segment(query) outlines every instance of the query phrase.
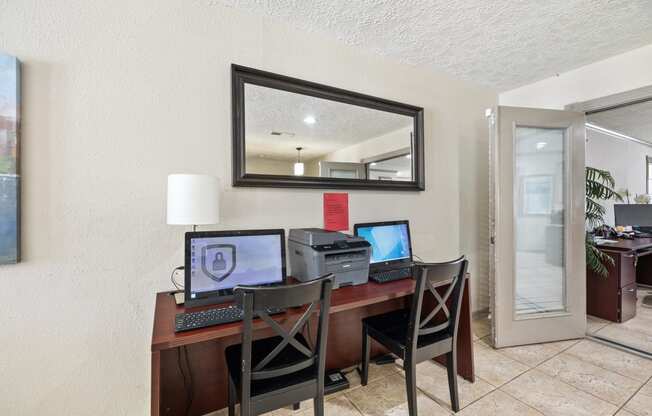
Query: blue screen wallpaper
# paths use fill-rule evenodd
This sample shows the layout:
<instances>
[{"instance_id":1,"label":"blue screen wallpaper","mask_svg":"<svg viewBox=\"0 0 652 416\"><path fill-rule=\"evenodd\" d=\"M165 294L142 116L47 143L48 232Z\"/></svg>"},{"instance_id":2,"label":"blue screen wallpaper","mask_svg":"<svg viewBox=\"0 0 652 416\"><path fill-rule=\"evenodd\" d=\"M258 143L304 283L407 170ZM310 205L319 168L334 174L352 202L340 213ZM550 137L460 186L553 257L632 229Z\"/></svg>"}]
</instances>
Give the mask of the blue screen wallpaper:
<instances>
[{"instance_id":1,"label":"blue screen wallpaper","mask_svg":"<svg viewBox=\"0 0 652 416\"><path fill-rule=\"evenodd\" d=\"M409 258L411 256L407 224L398 224L396 225L387 225L370 227L358 228L357 234L369 242L372 248L371 263L403 259Z\"/></svg>"}]
</instances>

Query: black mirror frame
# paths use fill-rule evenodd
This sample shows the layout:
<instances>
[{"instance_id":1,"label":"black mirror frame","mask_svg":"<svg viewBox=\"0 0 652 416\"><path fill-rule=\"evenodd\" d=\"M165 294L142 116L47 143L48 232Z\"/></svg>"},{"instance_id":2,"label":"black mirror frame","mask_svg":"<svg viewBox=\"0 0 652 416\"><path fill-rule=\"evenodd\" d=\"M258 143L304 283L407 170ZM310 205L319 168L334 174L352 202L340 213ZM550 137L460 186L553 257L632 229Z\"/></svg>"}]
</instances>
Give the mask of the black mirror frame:
<instances>
[{"instance_id":1,"label":"black mirror frame","mask_svg":"<svg viewBox=\"0 0 652 416\"><path fill-rule=\"evenodd\" d=\"M243 66L231 64L232 96L232 185L238 187L316 188L321 189L354 189L408 191L425 191L424 132L424 112L423 108L358 93ZM412 155L414 180L409 182L376 180L309 177L286 175L247 174L245 163L246 156L245 145L245 117L244 86L247 83L369 108L409 116L414 120L414 135Z\"/></svg>"}]
</instances>

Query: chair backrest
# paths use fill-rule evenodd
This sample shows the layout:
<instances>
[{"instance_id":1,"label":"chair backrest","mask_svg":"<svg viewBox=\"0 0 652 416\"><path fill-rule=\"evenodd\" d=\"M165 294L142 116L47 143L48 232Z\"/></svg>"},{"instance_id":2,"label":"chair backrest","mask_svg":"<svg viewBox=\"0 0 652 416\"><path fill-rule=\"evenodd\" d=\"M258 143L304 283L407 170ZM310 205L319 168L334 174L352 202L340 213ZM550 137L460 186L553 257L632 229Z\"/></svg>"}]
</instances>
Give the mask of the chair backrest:
<instances>
[{"instance_id":1,"label":"chair backrest","mask_svg":"<svg viewBox=\"0 0 652 416\"><path fill-rule=\"evenodd\" d=\"M468 261L463 256L453 261L441 263L416 263L413 268L413 273L416 278L415 292L413 296L410 320L408 327L407 342L407 347L415 351L419 335L423 336L441 331L448 331L454 342L456 340L460 309L465 282L465 277L468 265ZM432 310L423 311L424 295L429 292L435 300ZM445 282L450 284L442 294L435 288L441 285ZM445 319L438 319L434 323L438 315Z\"/></svg>"},{"instance_id":2,"label":"chair backrest","mask_svg":"<svg viewBox=\"0 0 652 416\"><path fill-rule=\"evenodd\" d=\"M243 321L244 327L242 338L242 389L248 393L251 380L263 379L281 376L296 372L316 364L322 379L325 371L325 356L331 293L333 281L333 275L329 274L318 279L300 284L268 287L238 286L234 288L236 299L244 313ZM253 320L258 316L281 338L278 344L259 362L252 364ZM266 313L271 308L291 308L307 306L306 311L295 321L289 332ZM314 346L307 346L297 340L295 336L308 324L312 314L316 312L319 305L319 315L316 341ZM270 364L287 346L291 346L306 357L296 362L271 367Z\"/></svg>"}]
</instances>

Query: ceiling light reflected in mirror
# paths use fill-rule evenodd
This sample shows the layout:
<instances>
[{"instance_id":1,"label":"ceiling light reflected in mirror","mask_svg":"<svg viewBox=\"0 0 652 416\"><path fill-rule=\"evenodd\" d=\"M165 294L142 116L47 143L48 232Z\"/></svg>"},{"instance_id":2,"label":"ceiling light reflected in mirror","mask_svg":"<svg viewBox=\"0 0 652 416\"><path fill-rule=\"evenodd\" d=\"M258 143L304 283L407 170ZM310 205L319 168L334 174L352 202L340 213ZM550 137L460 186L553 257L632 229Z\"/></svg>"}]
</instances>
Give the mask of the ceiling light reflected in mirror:
<instances>
[{"instance_id":1,"label":"ceiling light reflected in mirror","mask_svg":"<svg viewBox=\"0 0 652 416\"><path fill-rule=\"evenodd\" d=\"M414 124L413 117L319 98L261 86L245 84L246 172L251 174L284 175L337 178L412 181L411 153ZM406 163L388 162L398 156L402 157ZM266 158L259 158L262 153Z\"/></svg>"}]
</instances>

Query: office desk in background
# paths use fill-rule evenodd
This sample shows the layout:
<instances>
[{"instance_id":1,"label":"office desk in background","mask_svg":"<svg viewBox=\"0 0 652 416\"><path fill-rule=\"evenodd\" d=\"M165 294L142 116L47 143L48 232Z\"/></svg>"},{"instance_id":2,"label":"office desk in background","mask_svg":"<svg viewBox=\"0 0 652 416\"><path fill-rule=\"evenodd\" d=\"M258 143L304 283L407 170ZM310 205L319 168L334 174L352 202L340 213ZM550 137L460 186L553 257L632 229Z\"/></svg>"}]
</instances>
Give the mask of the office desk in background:
<instances>
[{"instance_id":1,"label":"office desk in background","mask_svg":"<svg viewBox=\"0 0 652 416\"><path fill-rule=\"evenodd\" d=\"M241 342L242 322L237 322L178 333L174 333L174 316L185 311L184 306L177 306L169 292L157 293L151 348L151 415L184 415L187 393L184 389L184 381L179 368L180 363L186 372L185 355L186 351L192 374L193 399L190 415L202 415L226 407L227 403L227 374L223 351L227 346ZM361 318L406 307L414 290L414 280L406 279L383 284L371 283L346 287L332 291L327 352L327 369L340 369L358 364L361 360ZM473 346L468 275L463 296L458 334L458 374L470 381L474 381ZM301 309L288 311L284 314L274 315L275 321L292 323L301 314ZM274 335L261 320L254 327L260 329L256 335L262 337ZM381 355L387 351L372 342L372 356ZM448 284L436 288L443 293ZM210 308L192 308L198 310ZM443 361L443 357L439 357L438 361Z\"/></svg>"},{"instance_id":2,"label":"office desk in background","mask_svg":"<svg viewBox=\"0 0 652 416\"><path fill-rule=\"evenodd\" d=\"M599 249L610 256L614 261L614 266L609 268L609 274L605 277L599 276L587 267L587 314L614 322L624 322L636 316L637 284L652 285L652 238L641 238L631 240L618 240L614 243L598 243Z\"/></svg>"}]
</instances>

